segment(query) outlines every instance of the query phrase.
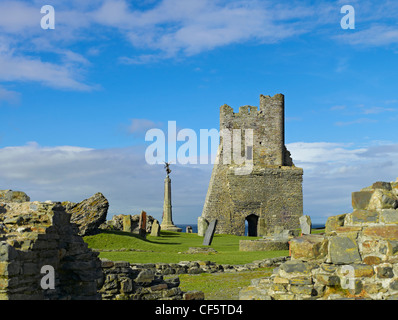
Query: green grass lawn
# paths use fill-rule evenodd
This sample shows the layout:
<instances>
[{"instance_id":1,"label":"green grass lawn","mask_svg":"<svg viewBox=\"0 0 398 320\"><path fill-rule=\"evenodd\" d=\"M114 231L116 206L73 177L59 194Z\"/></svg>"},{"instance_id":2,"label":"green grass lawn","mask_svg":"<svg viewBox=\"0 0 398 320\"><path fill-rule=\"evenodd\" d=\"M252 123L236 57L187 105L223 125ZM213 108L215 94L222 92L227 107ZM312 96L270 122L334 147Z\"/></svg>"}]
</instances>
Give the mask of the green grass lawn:
<instances>
[{"instance_id":1,"label":"green grass lawn","mask_svg":"<svg viewBox=\"0 0 398 320\"><path fill-rule=\"evenodd\" d=\"M270 276L272 272L273 268L262 268L256 270L233 273L216 273L212 274L204 273L196 275L183 274L179 275L180 281L180 287L183 291L198 290L204 292L206 300L239 300L239 291L244 288L250 285L252 279L256 279Z\"/></svg>"},{"instance_id":2,"label":"green grass lawn","mask_svg":"<svg viewBox=\"0 0 398 320\"><path fill-rule=\"evenodd\" d=\"M215 234L211 246L218 254L183 254L191 247L202 247L203 237L193 234L177 232L161 231L161 237L152 237L148 235L145 241L137 235L130 233L118 231L103 231L102 233L92 236L87 236L83 238L91 249L110 250L115 250L125 249L124 251L118 252L101 252L99 257L109 259L115 261L127 261L131 263L153 263L157 262L170 263L177 263L181 261L190 261L207 260L221 264L242 264L273 257L289 255L287 250L265 252L267 251L245 252L239 251L239 240L249 240L260 239L255 237L246 237L230 235L223 235Z\"/></svg>"},{"instance_id":3,"label":"green grass lawn","mask_svg":"<svg viewBox=\"0 0 398 320\"><path fill-rule=\"evenodd\" d=\"M169 263L177 263L181 261L211 261L220 264L242 264L273 257L288 255L288 250L278 251L269 251L243 252L239 251L239 240L252 240L261 238L215 234L211 247L219 253L213 254L183 254L191 247L202 247L203 238L195 234L161 231L161 237L153 237L147 235L146 241L134 234L120 231L103 231L102 233L92 236L83 237L90 248L102 250L124 250L117 252L101 251L100 257L116 261L127 261L131 263L154 263L158 262ZM205 300L237 300L241 289L249 285L252 279L267 277L271 274L273 268L263 268L256 270L232 273L204 273L196 275L183 274L179 275L180 281L180 287L183 291L198 290L205 292ZM313 230L313 233L321 233L325 230Z\"/></svg>"},{"instance_id":4,"label":"green grass lawn","mask_svg":"<svg viewBox=\"0 0 398 320\"><path fill-rule=\"evenodd\" d=\"M240 236L215 234L212 243L210 247L216 250L218 254L183 254L191 247L202 247L203 237L199 237L196 233L189 234L189 233L161 231L161 237L154 237L147 235L146 241L135 234L119 231L104 231L97 235L83 237L90 248L101 250L124 250L120 252L110 252L102 251L99 257L109 259L115 261L127 261L131 263L154 263L158 262L169 263L177 263L181 261L190 261L207 260L215 262L219 264L242 264L273 257L288 255L288 250L276 251L265 251L243 252L239 251L239 240L250 240L259 239L262 237L248 237ZM313 230L313 233L319 233L324 232L324 229Z\"/></svg>"},{"instance_id":5,"label":"green grass lawn","mask_svg":"<svg viewBox=\"0 0 398 320\"><path fill-rule=\"evenodd\" d=\"M325 232L325 231L324 227L323 229L313 229L311 230L311 234L320 234Z\"/></svg>"}]
</instances>

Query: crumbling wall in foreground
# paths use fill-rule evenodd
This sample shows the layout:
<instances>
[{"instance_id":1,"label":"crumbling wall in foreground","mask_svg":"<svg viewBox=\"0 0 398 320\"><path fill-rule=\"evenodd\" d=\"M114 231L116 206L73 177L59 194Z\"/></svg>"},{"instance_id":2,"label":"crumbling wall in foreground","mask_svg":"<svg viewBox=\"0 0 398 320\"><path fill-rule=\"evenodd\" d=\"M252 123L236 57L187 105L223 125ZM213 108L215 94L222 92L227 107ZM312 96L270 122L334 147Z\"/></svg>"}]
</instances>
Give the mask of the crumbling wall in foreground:
<instances>
[{"instance_id":1,"label":"crumbling wall in foreground","mask_svg":"<svg viewBox=\"0 0 398 320\"><path fill-rule=\"evenodd\" d=\"M97 289L102 283L103 277L101 262L98 258L98 253L92 251L78 234L78 227L70 222L71 215L65 212L65 208L59 204L55 203L25 202L17 203L7 202L0 202L0 299L20 300L25 299L35 300L48 299L101 299ZM54 268L54 289L49 288L43 289L40 281L50 273L45 271L41 273L43 266L49 266Z\"/></svg>"},{"instance_id":2,"label":"crumbling wall in foreground","mask_svg":"<svg viewBox=\"0 0 398 320\"><path fill-rule=\"evenodd\" d=\"M115 300L187 300L204 299L204 292L196 291L183 292L179 287L179 281L178 277L163 281L163 276L155 273L153 269L143 268L134 268L127 262L119 261L115 262L98 258L98 252L92 252L79 234L79 225L70 222L71 216L60 203L20 202L0 202L0 300ZM53 288L48 288L49 267L53 269Z\"/></svg>"},{"instance_id":3,"label":"crumbling wall in foreground","mask_svg":"<svg viewBox=\"0 0 398 320\"><path fill-rule=\"evenodd\" d=\"M372 299L383 300L398 299L398 179L394 182L377 182L370 186L352 194L353 212L328 218L325 234L300 236L290 241L291 261L286 262L276 269L271 277L253 281L251 286L242 290L240 294L240 299L273 299L277 300L296 299Z\"/></svg>"},{"instance_id":4,"label":"crumbling wall in foreground","mask_svg":"<svg viewBox=\"0 0 398 320\"><path fill-rule=\"evenodd\" d=\"M111 261L106 259L102 259L102 266L105 277L103 285L99 291L103 300L204 300L204 293L200 291L193 291L183 292L179 287L180 281L178 276L164 280L162 275L157 274L152 268L138 268L131 266L129 262L121 261Z\"/></svg>"}]
</instances>

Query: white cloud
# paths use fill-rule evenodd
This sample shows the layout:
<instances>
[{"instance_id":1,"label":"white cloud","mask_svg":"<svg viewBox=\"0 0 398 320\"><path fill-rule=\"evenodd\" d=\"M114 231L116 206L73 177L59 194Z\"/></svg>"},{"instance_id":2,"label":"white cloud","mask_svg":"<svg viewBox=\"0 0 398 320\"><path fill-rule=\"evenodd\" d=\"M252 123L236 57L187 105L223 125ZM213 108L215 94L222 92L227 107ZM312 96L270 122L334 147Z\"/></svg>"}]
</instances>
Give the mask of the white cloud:
<instances>
[{"instance_id":1,"label":"white cloud","mask_svg":"<svg viewBox=\"0 0 398 320\"><path fill-rule=\"evenodd\" d=\"M115 27L127 28L132 26L132 24L136 24L136 20L134 15L129 12L128 4L123 0L119 0L111 1L107 0L102 3L101 7L92 13L91 18L96 22L101 24L110 26Z\"/></svg>"},{"instance_id":2,"label":"white cloud","mask_svg":"<svg viewBox=\"0 0 398 320\"><path fill-rule=\"evenodd\" d=\"M237 1L233 2L202 0L198 1L188 1L164 0L152 9L145 11L132 10L124 0L117 1L105 1L99 9L92 13L93 20L98 23L116 28L126 35L127 39L136 47L159 51L164 53L163 57L172 57L180 53L191 55L230 44L246 42L252 40L267 43L272 43L306 32L291 20L315 15L313 12L296 5L295 10L286 5L272 5L268 2L250 1ZM136 57L131 57L132 61L141 61ZM145 54L146 60L149 54Z\"/></svg>"},{"instance_id":3,"label":"white cloud","mask_svg":"<svg viewBox=\"0 0 398 320\"><path fill-rule=\"evenodd\" d=\"M39 59L24 56L5 54L0 54L0 81L8 82L21 81L31 81L43 83L45 85L51 87L63 89L69 89L83 91L88 91L93 89L93 87L77 80L78 76L74 74L74 70L69 69L67 66L63 66L48 62L44 62Z\"/></svg>"},{"instance_id":4,"label":"white cloud","mask_svg":"<svg viewBox=\"0 0 398 320\"><path fill-rule=\"evenodd\" d=\"M144 147L137 147L101 150L71 146L43 147L34 142L24 146L0 148L0 189L24 190L33 200L79 201L101 191L110 202L109 220L114 213L139 213L141 209L146 211L161 220L162 211L165 173L162 165L147 165L144 158ZM364 148L356 148L348 144L322 142L312 143L297 142L286 145L292 154L296 166L304 168L304 212L310 215L314 222L324 222L327 216L351 212L351 192L360 190L376 181L394 181L398 175L398 144L373 146ZM212 165L199 165L172 165L173 212L176 223L195 223L202 210L210 178Z\"/></svg>"},{"instance_id":5,"label":"white cloud","mask_svg":"<svg viewBox=\"0 0 398 320\"><path fill-rule=\"evenodd\" d=\"M0 179L1 183L0 189L9 189L25 191L33 200L43 201L47 200L64 201L68 200L78 202L98 192L102 192L110 202L108 220L114 214L122 213L135 214L145 210L157 219L161 219L163 202L165 172L162 165L148 165L145 161L145 151L143 147L98 150L94 149L71 146L43 147L33 142L24 146L8 147L0 149ZM176 223L192 223L200 216L211 174L211 165L193 166L172 165L173 216Z\"/></svg>"},{"instance_id":6,"label":"white cloud","mask_svg":"<svg viewBox=\"0 0 398 320\"><path fill-rule=\"evenodd\" d=\"M338 4L299 2L287 2L248 0L242 1L208 0L188 1L164 0L148 3L134 3L123 0L53 1L56 12L56 30L49 31L40 29L40 9L43 4L39 0L25 1L7 1L0 2L0 81L7 82L32 81L58 89L79 90L91 90L97 86L86 83L84 76L85 71L91 67L87 50L83 53L71 49L71 45L84 41L93 41L104 40L103 45L108 46L107 37L116 33L123 36L132 46L131 54L123 53L118 61L127 64L141 64L154 63L164 59L193 55L232 44L251 43L274 43L312 32L319 26L327 26L335 22L332 13L337 11ZM397 38L397 29L393 26L374 24L370 28L350 34L339 35L338 39L355 44L366 43L376 45L395 43ZM376 11L369 2L363 2L360 7L367 22L372 14L381 17L382 12L386 12L391 19L398 10L397 6L389 2L379 4ZM57 58L50 61L45 59L43 53L49 53ZM341 60L338 70L345 67L345 62ZM360 4L354 1L355 6Z\"/></svg>"},{"instance_id":7,"label":"white cloud","mask_svg":"<svg viewBox=\"0 0 398 320\"><path fill-rule=\"evenodd\" d=\"M343 116L348 116L351 118L349 120L341 121L337 121L333 124L340 127L356 125L361 124L372 124L377 123L386 119L393 120L392 116L396 115L398 108L394 107L395 101L394 99L390 100L380 101L375 102L379 105L373 106L367 106L364 104L357 104L353 106L348 107L344 105L336 105L330 108L329 111L339 112ZM379 118L375 115L383 114L384 113L390 113L390 117L386 118ZM385 106L379 106L381 105L387 105ZM355 116L355 118L351 117Z\"/></svg>"},{"instance_id":8,"label":"white cloud","mask_svg":"<svg viewBox=\"0 0 398 320\"><path fill-rule=\"evenodd\" d=\"M387 25L375 24L366 29L354 32L336 36L336 38L352 45L375 46L384 46L398 43L398 28L395 26Z\"/></svg>"},{"instance_id":9,"label":"white cloud","mask_svg":"<svg viewBox=\"0 0 398 320\"><path fill-rule=\"evenodd\" d=\"M339 121L334 124L337 126L348 126L358 124L375 123L379 121L375 119L363 118L359 118L357 119L356 119L348 121Z\"/></svg>"},{"instance_id":10,"label":"white cloud","mask_svg":"<svg viewBox=\"0 0 398 320\"><path fill-rule=\"evenodd\" d=\"M350 145L338 143L320 142L307 143L305 142L297 142L288 144L288 148L294 156L294 159L299 161L302 163L318 163L337 162L341 161L345 162L349 160L354 160L358 158L358 154L362 153L366 151L364 148L351 150L349 149Z\"/></svg>"},{"instance_id":11,"label":"white cloud","mask_svg":"<svg viewBox=\"0 0 398 320\"><path fill-rule=\"evenodd\" d=\"M309 214L316 221L325 221L327 216L335 215L345 213L352 212L351 201L351 193L359 190L377 181L394 181L398 176L398 163L395 161L398 156L398 144L372 146L360 148L356 148L351 145L339 143L317 142L312 143L299 142L286 145L292 155L295 165L303 168L304 172L303 180L304 200L305 213Z\"/></svg>"},{"instance_id":12,"label":"white cloud","mask_svg":"<svg viewBox=\"0 0 398 320\"><path fill-rule=\"evenodd\" d=\"M362 112L365 114L378 114L386 112L394 112L398 111L396 108L376 107L378 106L374 107L367 108Z\"/></svg>"},{"instance_id":13,"label":"white cloud","mask_svg":"<svg viewBox=\"0 0 398 320\"><path fill-rule=\"evenodd\" d=\"M0 106L3 100L4 103L4 101L10 104L17 104L20 100L20 94L17 92L10 90L4 88L0 86Z\"/></svg>"},{"instance_id":14,"label":"white cloud","mask_svg":"<svg viewBox=\"0 0 398 320\"><path fill-rule=\"evenodd\" d=\"M346 106L342 105L338 105L331 107L330 110L333 111L345 110L346 108Z\"/></svg>"},{"instance_id":15,"label":"white cloud","mask_svg":"<svg viewBox=\"0 0 398 320\"><path fill-rule=\"evenodd\" d=\"M128 128L128 132L134 134L140 134L144 133L148 130L154 128L158 128L162 125L161 123L157 123L151 120L147 119L139 119L133 118L135 119L131 119L131 123Z\"/></svg>"},{"instance_id":16,"label":"white cloud","mask_svg":"<svg viewBox=\"0 0 398 320\"><path fill-rule=\"evenodd\" d=\"M25 2L13 1L2 1L0 4L0 29L4 32L11 33L30 32L34 29L40 29L40 21L41 17L40 10L41 7L36 7L29 4Z\"/></svg>"},{"instance_id":17,"label":"white cloud","mask_svg":"<svg viewBox=\"0 0 398 320\"><path fill-rule=\"evenodd\" d=\"M84 56L68 48L69 43L78 41L83 27L87 27L92 23L85 17L85 12L79 11L75 8L57 10L61 7L56 7L56 30L43 30L39 24L43 16L40 12L43 3L31 1L1 1L0 6L0 81L4 83L17 82L37 82L52 88L82 91L94 90L98 85L91 85L86 83L83 75L90 63ZM51 60L43 57L50 52Z\"/></svg>"},{"instance_id":18,"label":"white cloud","mask_svg":"<svg viewBox=\"0 0 398 320\"><path fill-rule=\"evenodd\" d=\"M170 56L163 54L143 54L135 57L126 57L124 56L119 58L119 62L123 64L138 65L146 64L151 63L155 63Z\"/></svg>"}]
</instances>

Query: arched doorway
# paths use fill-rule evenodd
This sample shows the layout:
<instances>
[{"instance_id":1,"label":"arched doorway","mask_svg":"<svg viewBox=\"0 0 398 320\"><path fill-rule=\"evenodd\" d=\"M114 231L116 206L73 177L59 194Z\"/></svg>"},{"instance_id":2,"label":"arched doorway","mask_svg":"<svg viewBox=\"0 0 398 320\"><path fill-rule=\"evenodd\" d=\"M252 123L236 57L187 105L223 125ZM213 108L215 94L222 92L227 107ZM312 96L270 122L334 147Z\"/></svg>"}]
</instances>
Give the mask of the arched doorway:
<instances>
[{"instance_id":1,"label":"arched doorway","mask_svg":"<svg viewBox=\"0 0 398 320\"><path fill-rule=\"evenodd\" d=\"M258 216L254 214L250 214L245 218L245 222L247 222L247 236L257 236L258 218L259 218Z\"/></svg>"}]
</instances>

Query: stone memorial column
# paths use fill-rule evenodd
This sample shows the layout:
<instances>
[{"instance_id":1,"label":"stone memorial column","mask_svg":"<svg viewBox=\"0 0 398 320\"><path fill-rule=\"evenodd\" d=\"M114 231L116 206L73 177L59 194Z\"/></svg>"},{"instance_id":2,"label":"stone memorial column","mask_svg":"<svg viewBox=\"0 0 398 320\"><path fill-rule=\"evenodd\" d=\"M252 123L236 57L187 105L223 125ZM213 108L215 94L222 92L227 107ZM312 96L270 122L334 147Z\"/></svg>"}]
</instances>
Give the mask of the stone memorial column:
<instances>
[{"instance_id":1,"label":"stone memorial column","mask_svg":"<svg viewBox=\"0 0 398 320\"><path fill-rule=\"evenodd\" d=\"M169 169L169 165L167 162L165 166L167 174L167 175L164 181L165 181L164 190L164 196L163 215L162 222L160 226L161 230L170 231L180 232L183 230L182 229L175 226L172 220L172 215L171 194L171 180L168 174L172 171Z\"/></svg>"}]
</instances>

